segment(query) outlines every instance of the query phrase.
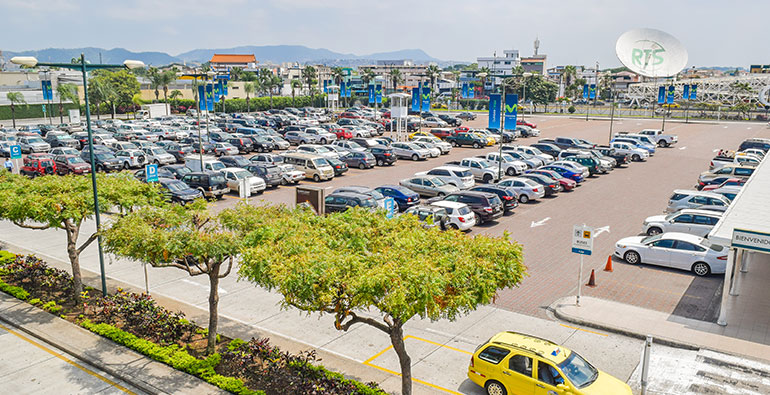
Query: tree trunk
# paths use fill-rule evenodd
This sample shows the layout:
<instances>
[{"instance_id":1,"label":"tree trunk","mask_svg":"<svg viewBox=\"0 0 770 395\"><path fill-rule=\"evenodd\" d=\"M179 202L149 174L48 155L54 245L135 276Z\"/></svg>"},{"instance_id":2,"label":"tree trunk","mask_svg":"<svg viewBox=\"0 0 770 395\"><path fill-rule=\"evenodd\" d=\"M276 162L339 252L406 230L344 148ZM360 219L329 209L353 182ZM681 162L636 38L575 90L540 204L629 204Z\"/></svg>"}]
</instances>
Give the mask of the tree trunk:
<instances>
[{"instance_id":1,"label":"tree trunk","mask_svg":"<svg viewBox=\"0 0 770 395\"><path fill-rule=\"evenodd\" d=\"M14 102L11 102L12 120L14 130L16 128L15 117L15 107L13 103Z\"/></svg>"},{"instance_id":2,"label":"tree trunk","mask_svg":"<svg viewBox=\"0 0 770 395\"><path fill-rule=\"evenodd\" d=\"M402 395L411 395L412 389L411 360L405 348L402 325L404 324L400 321L394 318L394 324L391 328L390 337L394 350L398 355L402 376Z\"/></svg>"},{"instance_id":3,"label":"tree trunk","mask_svg":"<svg viewBox=\"0 0 770 395\"><path fill-rule=\"evenodd\" d=\"M218 304L219 298L218 294L219 272L222 263L216 263L212 266L212 270L208 273L210 285L209 302L209 318L206 354L209 355L213 354L215 350L218 320Z\"/></svg>"},{"instance_id":4,"label":"tree trunk","mask_svg":"<svg viewBox=\"0 0 770 395\"><path fill-rule=\"evenodd\" d=\"M247 95L246 101L247 107L247 113L250 113L250 99Z\"/></svg>"},{"instance_id":5,"label":"tree trunk","mask_svg":"<svg viewBox=\"0 0 770 395\"><path fill-rule=\"evenodd\" d=\"M72 226L65 225L65 232L67 236L67 250L71 265L73 282L73 290L76 300L80 300L80 296L83 291L83 287L79 261L79 253L77 249L77 238L78 240L80 225L70 225Z\"/></svg>"},{"instance_id":6,"label":"tree trunk","mask_svg":"<svg viewBox=\"0 0 770 395\"><path fill-rule=\"evenodd\" d=\"M60 124L63 124L63 109L62 107L63 105L61 96L59 96L60 101L59 102L59 110L60 120Z\"/></svg>"},{"instance_id":7,"label":"tree trunk","mask_svg":"<svg viewBox=\"0 0 770 395\"><path fill-rule=\"evenodd\" d=\"M270 98L270 109L273 109L273 94L272 89L269 94Z\"/></svg>"}]
</instances>

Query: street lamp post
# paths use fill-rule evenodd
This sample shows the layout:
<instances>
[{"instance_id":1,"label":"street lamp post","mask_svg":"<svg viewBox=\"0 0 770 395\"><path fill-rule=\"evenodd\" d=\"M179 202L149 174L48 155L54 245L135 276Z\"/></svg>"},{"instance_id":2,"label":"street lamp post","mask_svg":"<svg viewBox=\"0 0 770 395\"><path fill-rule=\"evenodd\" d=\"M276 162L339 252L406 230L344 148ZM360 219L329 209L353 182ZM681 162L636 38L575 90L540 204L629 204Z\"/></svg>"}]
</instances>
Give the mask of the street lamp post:
<instances>
[{"instance_id":1,"label":"street lamp post","mask_svg":"<svg viewBox=\"0 0 770 395\"><path fill-rule=\"evenodd\" d=\"M90 119L90 109L88 96L87 79L87 73L91 70L106 69L125 68L132 69L145 67L144 62L132 60L127 60L122 64L91 64L87 63L82 53L80 59L80 64L64 63L39 63L35 57L15 57L11 59L12 63L31 67L40 66L58 67L76 70L80 70L82 73L84 88L84 95L89 152L89 157L92 170L91 175L94 203L95 218L97 230L97 238L98 250L101 278L101 283L103 296L107 296L106 280L102 245L100 211L98 200L98 196L93 145L93 138Z\"/></svg>"},{"instance_id":2,"label":"street lamp post","mask_svg":"<svg viewBox=\"0 0 770 395\"><path fill-rule=\"evenodd\" d=\"M526 88L527 78L533 75L531 72L525 72L521 75L524 77L524 82L522 85L523 90L522 95L522 103L526 104ZM532 113L532 108L531 110L531 115Z\"/></svg>"}]
</instances>

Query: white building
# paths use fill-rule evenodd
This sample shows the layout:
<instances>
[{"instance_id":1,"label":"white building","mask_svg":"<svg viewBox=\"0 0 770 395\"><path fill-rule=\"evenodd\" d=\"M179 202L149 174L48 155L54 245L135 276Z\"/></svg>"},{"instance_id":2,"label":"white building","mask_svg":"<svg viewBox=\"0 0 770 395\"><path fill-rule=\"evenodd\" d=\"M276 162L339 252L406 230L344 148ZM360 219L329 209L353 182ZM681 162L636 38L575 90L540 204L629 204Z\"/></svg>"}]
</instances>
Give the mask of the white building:
<instances>
[{"instance_id":1,"label":"white building","mask_svg":"<svg viewBox=\"0 0 770 395\"><path fill-rule=\"evenodd\" d=\"M503 57L498 57L496 54L492 57L478 57L477 61L479 69L486 67L490 70L493 75L511 75L513 68L521 65L521 58L518 50L503 50ZM494 84L497 85L501 83L502 79L501 77L494 77ZM492 84L492 78L488 78L488 84Z\"/></svg>"}]
</instances>

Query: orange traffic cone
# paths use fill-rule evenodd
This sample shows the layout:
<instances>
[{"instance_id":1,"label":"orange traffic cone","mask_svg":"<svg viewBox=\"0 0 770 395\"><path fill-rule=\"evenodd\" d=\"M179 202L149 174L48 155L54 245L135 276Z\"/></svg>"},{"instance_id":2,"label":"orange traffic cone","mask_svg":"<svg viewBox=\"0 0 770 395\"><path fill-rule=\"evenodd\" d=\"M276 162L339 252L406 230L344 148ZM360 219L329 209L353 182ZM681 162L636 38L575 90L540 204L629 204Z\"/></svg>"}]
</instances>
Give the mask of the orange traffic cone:
<instances>
[{"instance_id":1,"label":"orange traffic cone","mask_svg":"<svg viewBox=\"0 0 770 395\"><path fill-rule=\"evenodd\" d=\"M612 257L612 255L609 255L607 261L604 271L611 272L613 272Z\"/></svg>"},{"instance_id":2,"label":"orange traffic cone","mask_svg":"<svg viewBox=\"0 0 770 395\"><path fill-rule=\"evenodd\" d=\"M592 269L589 279L588 283L586 285L590 287L596 287L595 276L595 271L596 270Z\"/></svg>"}]
</instances>

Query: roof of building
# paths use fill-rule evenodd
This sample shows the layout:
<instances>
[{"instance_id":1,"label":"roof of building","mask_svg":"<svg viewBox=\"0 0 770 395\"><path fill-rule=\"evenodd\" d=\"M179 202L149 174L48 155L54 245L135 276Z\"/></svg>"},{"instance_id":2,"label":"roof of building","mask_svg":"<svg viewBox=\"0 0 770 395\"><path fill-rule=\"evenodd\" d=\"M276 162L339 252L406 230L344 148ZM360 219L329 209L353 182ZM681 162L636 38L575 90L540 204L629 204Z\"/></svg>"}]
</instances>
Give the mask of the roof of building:
<instances>
[{"instance_id":1,"label":"roof of building","mask_svg":"<svg viewBox=\"0 0 770 395\"><path fill-rule=\"evenodd\" d=\"M214 54L210 62L213 63L256 63L255 55L251 54Z\"/></svg>"}]
</instances>

